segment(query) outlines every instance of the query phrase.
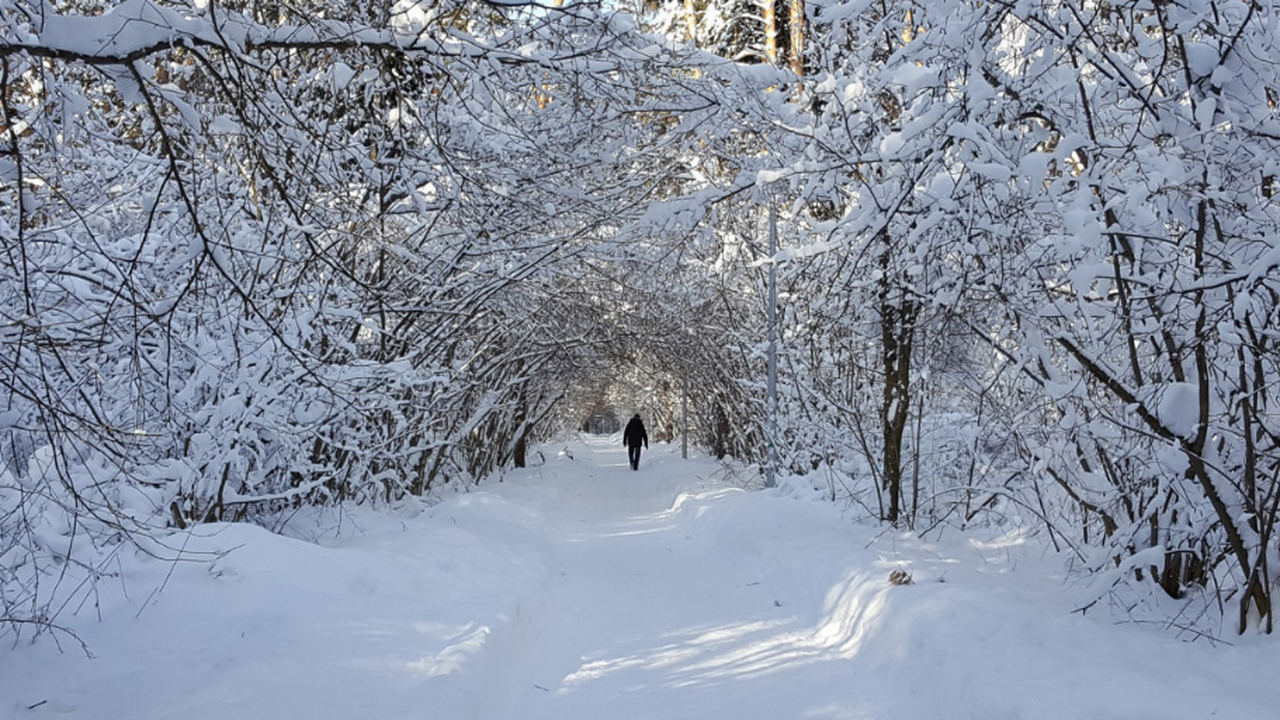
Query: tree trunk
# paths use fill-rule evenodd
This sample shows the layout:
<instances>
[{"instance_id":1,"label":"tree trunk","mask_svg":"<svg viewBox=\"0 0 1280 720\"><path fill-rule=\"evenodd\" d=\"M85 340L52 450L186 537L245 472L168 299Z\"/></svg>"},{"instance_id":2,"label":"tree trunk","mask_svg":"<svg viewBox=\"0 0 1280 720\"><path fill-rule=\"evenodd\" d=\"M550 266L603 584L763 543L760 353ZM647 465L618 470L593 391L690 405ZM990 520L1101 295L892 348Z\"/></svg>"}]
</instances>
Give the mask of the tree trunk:
<instances>
[{"instance_id":1,"label":"tree trunk","mask_svg":"<svg viewBox=\"0 0 1280 720\"><path fill-rule=\"evenodd\" d=\"M910 372L913 339L918 306L897 290L890 273L890 249L887 237L881 260L882 272L879 305L882 336L882 366L884 377L882 413L883 465L882 481L888 497L888 509L883 511L885 520L896 526L902 515L903 475L902 450L911 399Z\"/></svg>"},{"instance_id":2,"label":"tree trunk","mask_svg":"<svg viewBox=\"0 0 1280 720\"><path fill-rule=\"evenodd\" d=\"M778 29L775 5L775 0L761 0L761 18L763 23L764 37L764 53L766 60L769 64L776 64L778 57Z\"/></svg>"},{"instance_id":3,"label":"tree trunk","mask_svg":"<svg viewBox=\"0 0 1280 720\"><path fill-rule=\"evenodd\" d=\"M527 438L529 431L527 401L522 393L518 403L514 419L515 432L516 436L513 448L513 464L517 469L526 467Z\"/></svg>"},{"instance_id":4,"label":"tree trunk","mask_svg":"<svg viewBox=\"0 0 1280 720\"><path fill-rule=\"evenodd\" d=\"M796 75L801 76L805 75L804 57L805 19L804 0L789 0L789 28L790 34L788 52L790 68Z\"/></svg>"},{"instance_id":5,"label":"tree trunk","mask_svg":"<svg viewBox=\"0 0 1280 720\"><path fill-rule=\"evenodd\" d=\"M902 305L883 304L881 308L882 317L883 365L885 376L882 411L883 433L883 483L888 496L889 506L884 519L896 525L901 517L903 480L902 451L910 401L910 368L912 337L915 311L910 302Z\"/></svg>"},{"instance_id":6,"label":"tree trunk","mask_svg":"<svg viewBox=\"0 0 1280 720\"><path fill-rule=\"evenodd\" d=\"M513 464L515 468L526 468L527 438L527 433L521 435L516 441L513 451Z\"/></svg>"}]
</instances>

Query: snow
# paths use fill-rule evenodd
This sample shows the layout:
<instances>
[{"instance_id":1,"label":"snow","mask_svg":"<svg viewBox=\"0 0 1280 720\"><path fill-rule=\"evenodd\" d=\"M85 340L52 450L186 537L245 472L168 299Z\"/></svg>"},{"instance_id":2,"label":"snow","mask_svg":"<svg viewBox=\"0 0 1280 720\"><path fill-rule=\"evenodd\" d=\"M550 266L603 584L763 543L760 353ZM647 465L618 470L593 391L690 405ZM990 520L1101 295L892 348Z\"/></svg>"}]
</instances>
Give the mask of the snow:
<instances>
[{"instance_id":1,"label":"snow","mask_svg":"<svg viewBox=\"0 0 1280 720\"><path fill-rule=\"evenodd\" d=\"M1200 395L1199 388L1196 384L1175 382L1164 385L1158 395L1158 402L1156 406L1156 414L1162 424L1177 437L1189 439L1195 436L1199 424L1200 412Z\"/></svg>"},{"instance_id":2,"label":"snow","mask_svg":"<svg viewBox=\"0 0 1280 720\"><path fill-rule=\"evenodd\" d=\"M1214 45L1202 42L1186 42L1185 47L1186 58L1191 70L1196 76L1201 77L1210 75L1218 65L1220 61L1220 53Z\"/></svg>"},{"instance_id":3,"label":"snow","mask_svg":"<svg viewBox=\"0 0 1280 720\"><path fill-rule=\"evenodd\" d=\"M664 718L838 718L852 720L949 718L1258 719L1275 717L1265 689L1280 667L1271 638L1246 637L1231 644L1186 641L1164 627L1124 622L1100 609L1076 613L1079 591L1060 577L1061 562L1029 538L956 536L931 541L855 522L803 484L785 482L775 491L746 491L724 480L720 465L705 459L680 460L676 449L655 444L633 473L616 438L586 438L537 468L518 471L416 513L380 514L359 509L293 523L293 533L313 532L314 543L243 525L217 525L169 538L185 562L121 557L121 576L64 618L97 657L91 660L69 645L60 653L48 639L3 649L0 659L0 717L7 718L415 718ZM887 582L894 569L911 574L909 586Z\"/></svg>"},{"instance_id":4,"label":"snow","mask_svg":"<svg viewBox=\"0 0 1280 720\"><path fill-rule=\"evenodd\" d=\"M167 40L174 40L182 34L213 37L212 30L206 21L188 16L179 10L160 6L146 0L128 0L110 9L101 16L84 16L49 13L45 15L38 44L48 47L88 55L123 56Z\"/></svg>"}]
</instances>

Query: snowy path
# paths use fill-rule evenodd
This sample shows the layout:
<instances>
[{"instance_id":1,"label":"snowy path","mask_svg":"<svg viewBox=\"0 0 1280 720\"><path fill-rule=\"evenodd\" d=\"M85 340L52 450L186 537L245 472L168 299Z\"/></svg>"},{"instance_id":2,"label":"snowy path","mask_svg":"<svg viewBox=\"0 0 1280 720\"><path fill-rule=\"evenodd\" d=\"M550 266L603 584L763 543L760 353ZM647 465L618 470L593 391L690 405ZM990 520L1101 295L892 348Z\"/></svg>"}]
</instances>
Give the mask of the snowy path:
<instances>
[{"instance_id":1,"label":"snowy path","mask_svg":"<svg viewBox=\"0 0 1280 720\"><path fill-rule=\"evenodd\" d=\"M1244 678L1279 665L1265 647L1252 647L1231 666L1207 643L1189 645L1130 626L1073 615L1070 595L1043 571L1057 572L1057 559L1040 565L1028 548L1000 542L938 547L856 526L824 504L747 492L706 479L716 468L706 461L681 461L667 448L648 454L639 473L630 471L623 449L591 439L570 466L556 465L556 477L506 485L498 492L522 506L536 507L552 532L546 562L550 579L538 614L503 673L495 673L478 720L970 720L1160 720L1219 717L1273 719L1274 711ZM909 570L918 584L898 588L886 582L892 569Z\"/></svg>"},{"instance_id":2,"label":"snowy path","mask_svg":"<svg viewBox=\"0 0 1280 720\"><path fill-rule=\"evenodd\" d=\"M630 471L623 448L596 443L578 461L596 467L583 482L571 486L572 497L530 494L527 500L541 504L551 526L561 529L550 562L553 578L542 637L532 644L520 686L492 718L519 717L531 720L578 718L791 718L798 708L812 706L812 699L853 687L856 670L845 661L812 665L813 649L801 643L788 647L787 638L800 641L805 620L780 601L761 577L757 562L724 542L698 542L692 506L734 492L681 477L679 461L650 453L639 472Z\"/></svg>"},{"instance_id":3,"label":"snowy path","mask_svg":"<svg viewBox=\"0 0 1280 720\"><path fill-rule=\"evenodd\" d=\"M309 543L241 525L209 526L171 539L192 562L166 562L141 553L120 556L118 576L77 598L61 618L87 642L97 659L47 643L0 648L0 720L279 720L1084 720L1275 720L1270 688L1280 666L1274 638L1234 638L1236 647L1182 642L1171 631L1112 618L1102 608L1083 618L1060 577L1061 561L1015 535L986 541L959 535L929 542L854 522L798 484L775 492L746 492L713 479L719 466L704 459L680 460L672 448L655 446L633 473L621 448L589 438L540 466L453 496L422 512L396 515L357 509L297 521L292 531L318 540ZM886 581L895 568L910 571L916 584L897 588Z\"/></svg>"}]
</instances>

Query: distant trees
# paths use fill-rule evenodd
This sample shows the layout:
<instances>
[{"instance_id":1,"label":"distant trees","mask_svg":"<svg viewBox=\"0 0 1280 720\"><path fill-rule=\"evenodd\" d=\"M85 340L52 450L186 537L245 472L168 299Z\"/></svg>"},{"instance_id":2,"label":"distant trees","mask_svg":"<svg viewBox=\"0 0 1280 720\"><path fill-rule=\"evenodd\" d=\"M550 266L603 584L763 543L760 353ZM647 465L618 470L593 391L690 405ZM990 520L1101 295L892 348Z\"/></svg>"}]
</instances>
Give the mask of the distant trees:
<instances>
[{"instance_id":1,"label":"distant trees","mask_svg":"<svg viewBox=\"0 0 1280 720\"><path fill-rule=\"evenodd\" d=\"M748 63L784 63L796 74L803 74L805 29L808 23L804 0L663 0L653 4L651 15L645 21L657 31L692 41L700 48L737 62Z\"/></svg>"}]
</instances>

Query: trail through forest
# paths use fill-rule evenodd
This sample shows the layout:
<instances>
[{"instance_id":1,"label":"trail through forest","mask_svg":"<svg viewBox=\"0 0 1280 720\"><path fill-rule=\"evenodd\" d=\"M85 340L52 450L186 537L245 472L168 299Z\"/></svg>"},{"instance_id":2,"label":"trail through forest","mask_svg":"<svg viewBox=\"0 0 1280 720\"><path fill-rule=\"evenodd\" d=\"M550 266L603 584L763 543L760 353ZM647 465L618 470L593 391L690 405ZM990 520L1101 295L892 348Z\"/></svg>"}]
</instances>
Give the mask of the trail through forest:
<instances>
[{"instance_id":1,"label":"trail through forest","mask_svg":"<svg viewBox=\"0 0 1280 720\"><path fill-rule=\"evenodd\" d=\"M284 537L250 525L222 524L173 535L155 556L181 550L179 562L122 552L115 577L62 615L96 657L88 658L63 636L61 653L49 638L0 650L0 718L176 720L297 717L312 720L705 720L713 718L884 720L1162 720L1274 718L1270 701L1249 690L1270 682L1278 668L1273 643L1259 636L1228 646L1097 611L1075 613L1087 588L1062 576L1062 560L1019 532L925 540L863 524L807 486L786 482L776 491L743 490L720 464L656 444L632 472L617 438L594 437L540 449L538 466L448 496L434 506L391 513L349 509L293 520ZM911 575L910 585L888 582L894 570Z\"/></svg>"},{"instance_id":2,"label":"trail through forest","mask_svg":"<svg viewBox=\"0 0 1280 720\"><path fill-rule=\"evenodd\" d=\"M812 708L814 698L870 698L870 688L859 689L853 662L833 648L822 649L808 633L822 600L799 588L782 586L763 571L758 558L744 553L727 537L700 538L697 519L716 501L741 491L686 475L668 452L645 458L640 472L629 470L624 449L595 440L577 460L589 466L581 482L559 486L560 493L547 495L534 486L523 487L522 500L540 505L557 534L550 560L553 575L540 636L528 645L521 667L525 682L517 683L504 711L491 717L558 718L629 718L790 717L801 708Z\"/></svg>"},{"instance_id":3,"label":"trail through forest","mask_svg":"<svg viewBox=\"0 0 1280 720\"><path fill-rule=\"evenodd\" d=\"M938 719L1269 717L1270 709L1248 700L1247 677L1274 663L1260 647L1218 654L1209 642L1191 644L1157 633L1071 612L1080 595L1065 587L1058 560L1016 534L986 542L966 538L940 545L860 527L798 486L770 494L749 492L719 478L724 469L707 460L681 461L672 448L656 447L633 473L616 438L596 437L566 448L558 461L494 491L509 501L537 512L549 532L544 559L548 581L514 628L513 650L486 670L494 674L477 706L476 718L545 720L759 718ZM888 578L897 569L913 577L912 585L894 585ZM1250 670L1235 663L1253 656Z\"/></svg>"},{"instance_id":4,"label":"trail through forest","mask_svg":"<svg viewBox=\"0 0 1280 720\"><path fill-rule=\"evenodd\" d=\"M955 625L1001 635L1010 617L1046 631L1048 624L1140 626L1156 636L1250 645L1273 631L1280 598L1280 0L1198 2L748 0L211 2L209 0L5 0L0 2L0 640L64 625L89 639L120 633L115 614L150 632L188 605L151 647L145 678L174 675L202 655L241 668L221 638L241 633L254 658L281 657L306 624L385 621L393 653L352 633L341 673L320 680L299 660L299 683L353 684L354 694L419 650L408 667L432 688L430 705L543 712L543 701L569 711L628 682L661 683L693 702L768 679L821 682L860 698L849 712L879 712L936 696L869 690L870 663L894 668L877 679L941 681L987 660L980 633L936 645ZM813 494L727 492L706 483L714 468L653 463L632 477L615 473L617 448L593 447L515 472L529 449L637 412L664 430L683 424L696 444L721 457L758 466L767 457L829 504L801 511L780 501ZM575 652L632 663L579 669L565 679L483 673L525 656L536 639L567 669ZM993 609L1006 624L919 623L923 605ZM249 678L210 697L218 668L172 703L248 702ZM617 635L561 648L569 610ZM1038 612L967 592L1028 593ZM231 610L249 602L274 614L250 628ZM44 713L59 702L37 682L21 688ZM867 645L895 627L922 648ZM303 700L331 713L338 704L311 690ZM820 542L791 544L833 517ZM812 589L805 603L788 603L783 590ZM673 634L646 645L632 638L651 630Z\"/></svg>"}]
</instances>

